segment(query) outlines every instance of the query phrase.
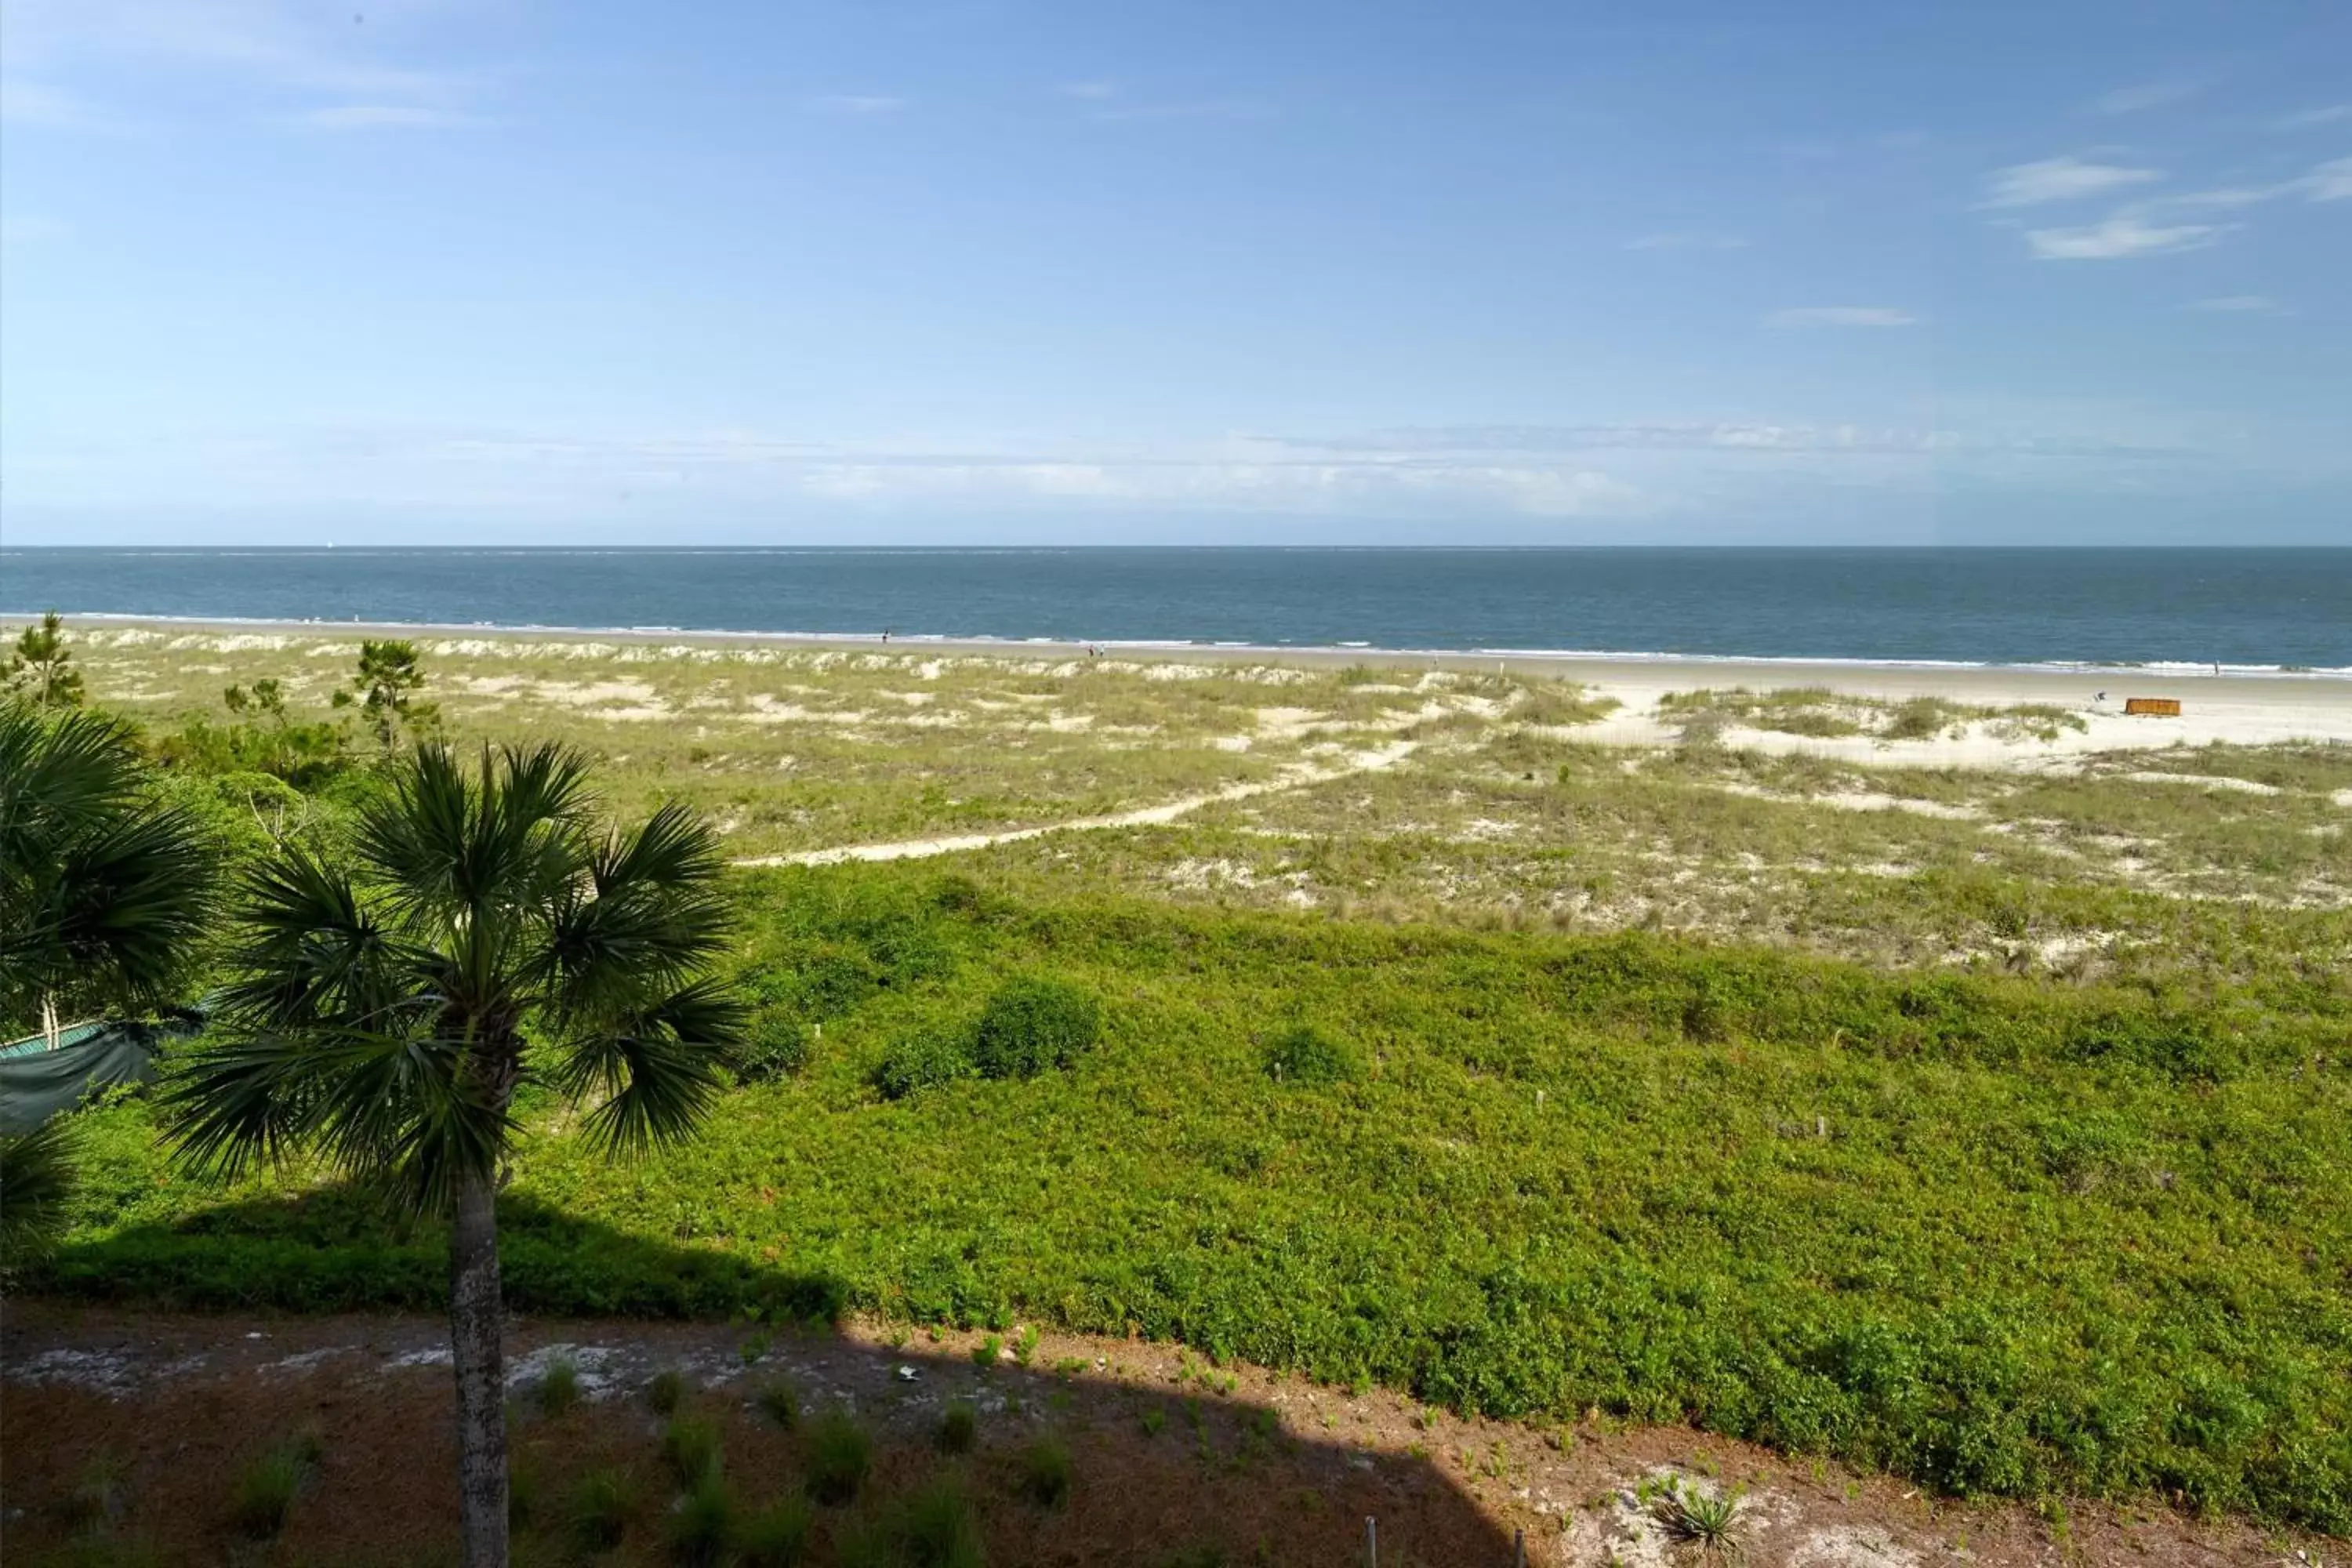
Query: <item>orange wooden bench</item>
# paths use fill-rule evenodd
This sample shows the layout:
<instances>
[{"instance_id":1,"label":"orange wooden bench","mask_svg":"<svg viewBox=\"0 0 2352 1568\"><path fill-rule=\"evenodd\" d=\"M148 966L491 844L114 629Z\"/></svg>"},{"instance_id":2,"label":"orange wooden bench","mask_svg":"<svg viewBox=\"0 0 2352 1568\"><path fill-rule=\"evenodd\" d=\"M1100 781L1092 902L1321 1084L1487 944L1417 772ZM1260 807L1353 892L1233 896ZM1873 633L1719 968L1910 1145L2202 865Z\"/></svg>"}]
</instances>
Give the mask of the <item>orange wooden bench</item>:
<instances>
[{"instance_id":1,"label":"orange wooden bench","mask_svg":"<svg viewBox=\"0 0 2352 1568\"><path fill-rule=\"evenodd\" d=\"M2136 697L2126 699L2124 710L2127 716L2179 717L2181 713L2181 705L2179 700L2167 698Z\"/></svg>"}]
</instances>

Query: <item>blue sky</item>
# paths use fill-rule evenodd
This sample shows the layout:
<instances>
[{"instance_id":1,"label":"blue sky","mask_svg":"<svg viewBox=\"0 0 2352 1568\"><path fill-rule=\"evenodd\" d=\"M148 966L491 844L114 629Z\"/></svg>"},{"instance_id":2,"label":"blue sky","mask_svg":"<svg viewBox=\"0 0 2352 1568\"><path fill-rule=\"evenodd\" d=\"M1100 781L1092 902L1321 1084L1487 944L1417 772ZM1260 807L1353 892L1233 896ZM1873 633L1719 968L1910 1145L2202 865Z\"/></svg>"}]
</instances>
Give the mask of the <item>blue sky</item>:
<instances>
[{"instance_id":1,"label":"blue sky","mask_svg":"<svg viewBox=\"0 0 2352 1568\"><path fill-rule=\"evenodd\" d=\"M1218 3L600 5L542 0L0 0L0 531L9 542L2352 542L2352 5L2315 4L1538 4Z\"/></svg>"}]
</instances>

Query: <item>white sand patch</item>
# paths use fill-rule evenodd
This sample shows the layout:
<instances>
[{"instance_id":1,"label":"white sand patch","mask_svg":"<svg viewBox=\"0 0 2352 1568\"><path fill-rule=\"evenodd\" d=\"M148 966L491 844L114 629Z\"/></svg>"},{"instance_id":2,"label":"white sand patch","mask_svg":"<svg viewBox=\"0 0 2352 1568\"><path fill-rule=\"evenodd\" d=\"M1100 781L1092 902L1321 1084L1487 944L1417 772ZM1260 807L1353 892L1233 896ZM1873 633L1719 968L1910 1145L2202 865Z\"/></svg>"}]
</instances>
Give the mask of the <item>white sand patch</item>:
<instances>
[{"instance_id":1,"label":"white sand patch","mask_svg":"<svg viewBox=\"0 0 2352 1568\"><path fill-rule=\"evenodd\" d=\"M1982 821L1987 815L1979 808L1865 791L1837 791L1809 795L1797 795L1770 791L1760 786L1732 781L1716 785L1722 793L1780 804L1818 805L1854 812L1899 812L1943 820Z\"/></svg>"},{"instance_id":2,"label":"white sand patch","mask_svg":"<svg viewBox=\"0 0 2352 1568\"><path fill-rule=\"evenodd\" d=\"M970 851L1061 832L1165 825L1205 805L1318 784L1352 773L1384 770L1413 752L1415 742L1399 740L1378 749L1349 754L1327 766L1304 765L1288 769L1274 780L1236 784L1217 791L1125 812L1012 830L845 847L737 860L739 866L822 865L855 861L885 861Z\"/></svg>"},{"instance_id":3,"label":"white sand patch","mask_svg":"<svg viewBox=\"0 0 2352 1568\"><path fill-rule=\"evenodd\" d=\"M1265 738L1284 740L1296 739L1308 732L1319 723L1328 722L1330 716L1312 709L1278 706L1256 709L1254 717L1258 732Z\"/></svg>"},{"instance_id":4,"label":"white sand patch","mask_svg":"<svg viewBox=\"0 0 2352 1568\"><path fill-rule=\"evenodd\" d=\"M2128 782L2182 784L2264 795L2275 795L2284 793L2277 786L2233 776L2148 771L2136 771L2112 775Z\"/></svg>"},{"instance_id":5,"label":"white sand patch","mask_svg":"<svg viewBox=\"0 0 2352 1568\"><path fill-rule=\"evenodd\" d=\"M489 677L471 677L464 679L463 685L467 691L486 695L502 695L515 691L530 684L527 678L512 675Z\"/></svg>"},{"instance_id":6,"label":"white sand patch","mask_svg":"<svg viewBox=\"0 0 2352 1568\"><path fill-rule=\"evenodd\" d=\"M1094 715L1083 713L1071 714L1057 710L1047 716L1046 728L1055 733L1080 733L1090 730L1095 722Z\"/></svg>"},{"instance_id":7,"label":"white sand patch","mask_svg":"<svg viewBox=\"0 0 2352 1568\"><path fill-rule=\"evenodd\" d=\"M10 1380L23 1384L61 1384L119 1397L132 1388L136 1368L129 1352L57 1348L39 1352L8 1368Z\"/></svg>"},{"instance_id":8,"label":"white sand patch","mask_svg":"<svg viewBox=\"0 0 2352 1568\"><path fill-rule=\"evenodd\" d=\"M1234 753L1246 752L1251 749L1253 742L1252 737L1245 735L1227 735L1214 738L1212 743L1218 751Z\"/></svg>"},{"instance_id":9,"label":"white sand patch","mask_svg":"<svg viewBox=\"0 0 2352 1568\"><path fill-rule=\"evenodd\" d=\"M1889 1531L1879 1526L1845 1524L1827 1527L1809 1532L1790 1547L1785 1559L1787 1568L1912 1568L1921 1561L1916 1552L1896 1542Z\"/></svg>"},{"instance_id":10,"label":"white sand patch","mask_svg":"<svg viewBox=\"0 0 2352 1568\"><path fill-rule=\"evenodd\" d=\"M593 1403L628 1392L632 1383L628 1372L629 1356L621 1350L608 1346L566 1343L546 1345L508 1362L505 1370L506 1386L509 1393L544 1382L552 1363L568 1363L573 1367L578 1393Z\"/></svg>"},{"instance_id":11,"label":"white sand patch","mask_svg":"<svg viewBox=\"0 0 2352 1568\"><path fill-rule=\"evenodd\" d=\"M813 722L854 725L867 721L871 715L863 710L819 710L794 703L780 701L765 693L754 693L748 699L751 710L741 716L754 722L766 723Z\"/></svg>"},{"instance_id":12,"label":"white sand patch","mask_svg":"<svg viewBox=\"0 0 2352 1568\"><path fill-rule=\"evenodd\" d=\"M1185 858L1162 872L1162 879L1172 886L1190 890L1206 890L1213 887L1225 886L1246 889L1256 886L1258 879L1249 866L1225 858L1209 859Z\"/></svg>"}]
</instances>

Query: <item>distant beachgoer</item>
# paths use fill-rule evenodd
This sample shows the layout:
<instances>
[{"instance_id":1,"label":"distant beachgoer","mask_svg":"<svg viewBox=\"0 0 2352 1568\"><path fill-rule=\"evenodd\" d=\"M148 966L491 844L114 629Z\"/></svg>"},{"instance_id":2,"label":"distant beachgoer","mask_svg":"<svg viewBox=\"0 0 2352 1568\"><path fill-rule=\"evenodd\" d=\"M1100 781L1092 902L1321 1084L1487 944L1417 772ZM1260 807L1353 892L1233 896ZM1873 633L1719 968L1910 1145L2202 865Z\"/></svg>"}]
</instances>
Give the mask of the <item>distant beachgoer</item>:
<instances>
[{"instance_id":1,"label":"distant beachgoer","mask_svg":"<svg viewBox=\"0 0 2352 1568\"><path fill-rule=\"evenodd\" d=\"M2107 693L2104 689L2095 694L2095 703L2103 704L2107 700Z\"/></svg>"},{"instance_id":2,"label":"distant beachgoer","mask_svg":"<svg viewBox=\"0 0 2352 1568\"><path fill-rule=\"evenodd\" d=\"M881 642L886 645L889 642L891 633L887 627L881 634Z\"/></svg>"}]
</instances>

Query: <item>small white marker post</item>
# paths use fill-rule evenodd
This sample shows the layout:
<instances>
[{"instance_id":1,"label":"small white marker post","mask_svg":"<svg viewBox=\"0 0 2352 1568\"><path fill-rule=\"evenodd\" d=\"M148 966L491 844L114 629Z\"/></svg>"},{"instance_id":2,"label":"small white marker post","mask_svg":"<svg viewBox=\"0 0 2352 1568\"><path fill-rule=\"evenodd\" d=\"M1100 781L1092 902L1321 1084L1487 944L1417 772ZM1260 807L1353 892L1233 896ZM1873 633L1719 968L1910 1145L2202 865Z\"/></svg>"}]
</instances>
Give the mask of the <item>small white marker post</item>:
<instances>
[{"instance_id":1,"label":"small white marker post","mask_svg":"<svg viewBox=\"0 0 2352 1568\"><path fill-rule=\"evenodd\" d=\"M1368 1563L1368 1568L1378 1568L1377 1528L1375 1517L1368 1516L1366 1520Z\"/></svg>"}]
</instances>

